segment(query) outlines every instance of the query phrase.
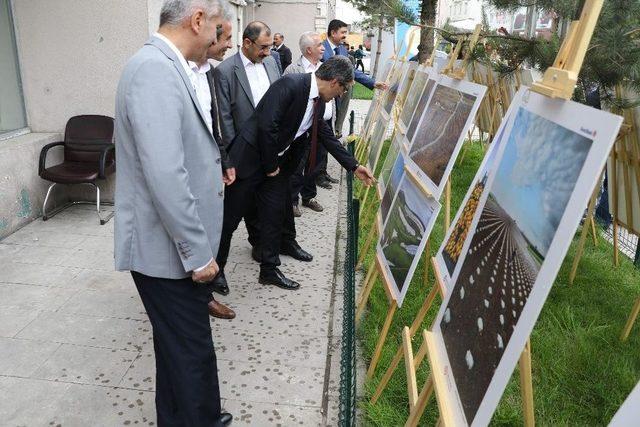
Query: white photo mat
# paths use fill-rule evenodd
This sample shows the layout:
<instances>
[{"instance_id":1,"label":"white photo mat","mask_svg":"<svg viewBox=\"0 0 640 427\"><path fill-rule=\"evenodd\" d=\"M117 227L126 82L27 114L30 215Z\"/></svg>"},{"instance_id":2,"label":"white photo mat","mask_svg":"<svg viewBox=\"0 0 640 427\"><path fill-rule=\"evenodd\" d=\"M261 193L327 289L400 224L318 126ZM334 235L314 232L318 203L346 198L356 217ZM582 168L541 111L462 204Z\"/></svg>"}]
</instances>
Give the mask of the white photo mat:
<instances>
[{"instance_id":1,"label":"white photo mat","mask_svg":"<svg viewBox=\"0 0 640 427\"><path fill-rule=\"evenodd\" d=\"M440 326L451 298L455 297L458 276L468 253L470 244L494 181L516 119L509 121L504 137L506 141L501 145L471 225L469 237L465 243L452 280L453 288L445 297L432 328L436 360L442 361L442 365L434 368L434 375L440 376L446 386L446 390L438 390L439 397L447 400L452 411L454 425L484 426L489 423L541 311L577 228L593 189L597 182L621 123L620 117L579 104L559 99L551 99L531 91L527 88L520 88L522 102L513 113L517 114L520 108L561 126L580 136L593 140L556 231L513 331L472 420L467 421L459 395Z\"/></svg>"}]
</instances>

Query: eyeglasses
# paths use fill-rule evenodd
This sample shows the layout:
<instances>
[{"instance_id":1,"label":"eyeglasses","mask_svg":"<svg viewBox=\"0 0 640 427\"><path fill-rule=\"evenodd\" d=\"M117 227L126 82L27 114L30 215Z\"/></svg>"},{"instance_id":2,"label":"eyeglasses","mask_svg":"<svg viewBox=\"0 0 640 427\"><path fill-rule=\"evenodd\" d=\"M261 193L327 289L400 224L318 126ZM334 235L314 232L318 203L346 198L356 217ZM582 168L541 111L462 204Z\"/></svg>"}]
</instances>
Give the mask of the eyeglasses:
<instances>
[{"instance_id":1,"label":"eyeglasses","mask_svg":"<svg viewBox=\"0 0 640 427\"><path fill-rule=\"evenodd\" d=\"M338 82L338 83L342 89L343 90L343 94L347 93L352 86L351 84L341 83L343 82Z\"/></svg>"},{"instance_id":2,"label":"eyeglasses","mask_svg":"<svg viewBox=\"0 0 640 427\"><path fill-rule=\"evenodd\" d=\"M271 47L271 45L260 45L255 42L256 41L250 40L251 42L252 43L256 45L259 49L259 50L264 51L270 51Z\"/></svg>"}]
</instances>

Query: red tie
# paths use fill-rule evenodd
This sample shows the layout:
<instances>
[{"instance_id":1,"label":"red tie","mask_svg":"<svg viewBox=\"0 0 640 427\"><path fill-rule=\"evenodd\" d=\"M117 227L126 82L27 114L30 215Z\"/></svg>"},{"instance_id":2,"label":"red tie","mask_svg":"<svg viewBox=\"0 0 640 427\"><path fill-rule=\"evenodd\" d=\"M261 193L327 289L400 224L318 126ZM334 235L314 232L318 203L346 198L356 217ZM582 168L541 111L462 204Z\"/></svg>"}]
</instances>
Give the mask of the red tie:
<instances>
[{"instance_id":1,"label":"red tie","mask_svg":"<svg viewBox=\"0 0 640 427\"><path fill-rule=\"evenodd\" d=\"M315 169L317 152L318 126L318 112L320 104L319 97L315 97L313 101L312 132L311 130L311 150L309 160L309 164L308 173L312 173Z\"/></svg>"}]
</instances>

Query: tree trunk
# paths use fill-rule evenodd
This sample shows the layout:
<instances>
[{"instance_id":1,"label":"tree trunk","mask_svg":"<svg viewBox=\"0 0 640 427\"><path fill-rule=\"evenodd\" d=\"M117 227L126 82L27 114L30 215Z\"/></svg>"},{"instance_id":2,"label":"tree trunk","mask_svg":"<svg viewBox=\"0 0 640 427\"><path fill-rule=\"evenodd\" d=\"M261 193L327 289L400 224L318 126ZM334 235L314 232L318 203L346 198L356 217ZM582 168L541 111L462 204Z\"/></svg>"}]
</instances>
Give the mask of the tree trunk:
<instances>
[{"instance_id":1,"label":"tree trunk","mask_svg":"<svg viewBox=\"0 0 640 427\"><path fill-rule=\"evenodd\" d=\"M419 63L423 63L428 59L434 48L434 32L433 28L426 29L422 28L420 32L420 43L418 47L418 57ZM420 24L431 27L435 27L435 23L438 0L421 0Z\"/></svg>"},{"instance_id":2,"label":"tree trunk","mask_svg":"<svg viewBox=\"0 0 640 427\"><path fill-rule=\"evenodd\" d=\"M377 73L379 64L380 55L381 57L382 40L384 21L384 16L380 15L378 30L377 44L376 55L374 63L371 74L372 77L375 81Z\"/></svg>"}]
</instances>

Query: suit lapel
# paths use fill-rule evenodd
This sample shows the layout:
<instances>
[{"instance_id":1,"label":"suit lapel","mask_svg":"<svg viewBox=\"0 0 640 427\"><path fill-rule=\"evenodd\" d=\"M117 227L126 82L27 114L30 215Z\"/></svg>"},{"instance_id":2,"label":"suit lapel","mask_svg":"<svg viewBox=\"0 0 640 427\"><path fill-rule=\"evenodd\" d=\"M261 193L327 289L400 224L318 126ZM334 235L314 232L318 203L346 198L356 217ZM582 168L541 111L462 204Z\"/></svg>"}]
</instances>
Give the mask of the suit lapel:
<instances>
[{"instance_id":1,"label":"suit lapel","mask_svg":"<svg viewBox=\"0 0 640 427\"><path fill-rule=\"evenodd\" d=\"M162 40L156 37L152 37L148 43L155 46L160 50L170 59L171 59L174 65L181 77L185 85L193 103L201 119L203 125L208 130L204 113L200 105L193 85L179 59L171 48Z\"/></svg>"},{"instance_id":2,"label":"suit lapel","mask_svg":"<svg viewBox=\"0 0 640 427\"><path fill-rule=\"evenodd\" d=\"M239 53L237 53L235 59L235 73L241 86L254 108L255 108L255 105L252 92L250 86L242 60Z\"/></svg>"},{"instance_id":3,"label":"suit lapel","mask_svg":"<svg viewBox=\"0 0 640 427\"><path fill-rule=\"evenodd\" d=\"M270 83L271 84L275 82L275 81L279 79L279 74L277 68L277 64L275 64L275 60L274 58L274 63L275 67L271 67L266 64L263 61L263 64L267 73Z\"/></svg>"},{"instance_id":4,"label":"suit lapel","mask_svg":"<svg viewBox=\"0 0 640 427\"><path fill-rule=\"evenodd\" d=\"M306 73L302 80L303 84L301 86L300 90L302 93L298 99L300 99L300 105L296 108L297 114L295 123L298 125L295 127L294 134L299 128L302 123L307 107L308 103L311 84L312 73Z\"/></svg>"}]
</instances>

